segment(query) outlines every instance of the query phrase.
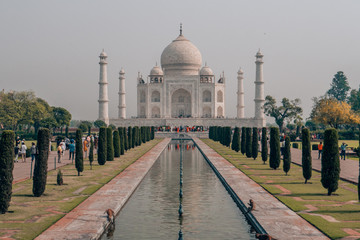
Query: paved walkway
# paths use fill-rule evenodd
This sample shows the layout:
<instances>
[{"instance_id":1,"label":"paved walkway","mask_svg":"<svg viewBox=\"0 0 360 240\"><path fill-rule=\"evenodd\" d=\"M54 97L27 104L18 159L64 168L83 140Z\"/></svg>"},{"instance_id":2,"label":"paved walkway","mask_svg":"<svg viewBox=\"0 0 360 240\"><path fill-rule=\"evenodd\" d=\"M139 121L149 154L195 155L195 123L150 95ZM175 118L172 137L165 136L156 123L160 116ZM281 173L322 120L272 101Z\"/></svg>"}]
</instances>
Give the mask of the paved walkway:
<instances>
[{"instance_id":1,"label":"paved walkway","mask_svg":"<svg viewBox=\"0 0 360 240\"><path fill-rule=\"evenodd\" d=\"M15 183L23 181L30 178L31 164L31 157L30 157L28 158L27 158L25 163L22 162L21 158L18 159L18 162L15 162L14 165L13 175L14 179L13 183ZM57 151L52 151L49 153L48 164L48 171L53 169L55 168L54 159L56 156L56 168L69 164L73 163L72 162L69 158L69 150L67 150L61 160L61 164L57 162ZM33 161L32 168L32 172L34 169L35 161L34 163Z\"/></svg>"},{"instance_id":2,"label":"paved walkway","mask_svg":"<svg viewBox=\"0 0 360 240\"><path fill-rule=\"evenodd\" d=\"M266 231L274 238L284 240L292 239L297 240L318 240L329 239L324 234L290 209L252 180L199 139L194 138L194 140L225 179L230 186L244 203L248 203L251 198L256 202L256 210L252 211L253 214Z\"/></svg>"},{"instance_id":3,"label":"paved walkway","mask_svg":"<svg viewBox=\"0 0 360 240\"><path fill-rule=\"evenodd\" d=\"M341 167L340 178L343 180L351 182L356 184L358 183L359 171L359 161L348 159L344 160L340 160L340 169ZM292 162L296 164L301 165L302 163L302 150L292 148L291 151ZM321 171L321 161L318 157L318 151L313 151L311 152L312 158L312 168L317 171Z\"/></svg>"},{"instance_id":4,"label":"paved walkway","mask_svg":"<svg viewBox=\"0 0 360 240\"><path fill-rule=\"evenodd\" d=\"M57 222L35 239L40 240L50 240L73 239L98 239L106 229L109 224L105 210L110 208L117 214L138 186L148 171L171 140L170 138L166 138L145 154L108 183L105 185Z\"/></svg>"}]
</instances>

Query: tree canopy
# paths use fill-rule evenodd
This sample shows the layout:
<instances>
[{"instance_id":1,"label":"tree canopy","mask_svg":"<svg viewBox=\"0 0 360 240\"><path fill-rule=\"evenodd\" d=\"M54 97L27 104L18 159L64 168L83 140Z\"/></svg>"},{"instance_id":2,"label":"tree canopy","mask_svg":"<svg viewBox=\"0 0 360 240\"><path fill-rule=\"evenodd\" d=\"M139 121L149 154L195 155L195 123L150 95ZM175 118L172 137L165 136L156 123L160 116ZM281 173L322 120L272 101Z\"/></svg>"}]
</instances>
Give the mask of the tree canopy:
<instances>
[{"instance_id":1,"label":"tree canopy","mask_svg":"<svg viewBox=\"0 0 360 240\"><path fill-rule=\"evenodd\" d=\"M351 110L351 106L347 103L343 101L339 101L333 98L313 98L314 104L310 117L314 122L319 123L330 126L337 129L342 125L347 124L351 125L354 124L360 124L360 115L356 114L355 112Z\"/></svg>"},{"instance_id":2,"label":"tree canopy","mask_svg":"<svg viewBox=\"0 0 360 240\"><path fill-rule=\"evenodd\" d=\"M360 87L359 85L359 90L353 89L351 90L349 98L349 104L350 104L353 111L359 113L360 115Z\"/></svg>"},{"instance_id":3,"label":"tree canopy","mask_svg":"<svg viewBox=\"0 0 360 240\"><path fill-rule=\"evenodd\" d=\"M332 78L331 88L327 91L327 95L328 97L337 99L339 101L346 101L350 88L347 78L342 71L338 71L334 76L333 80Z\"/></svg>"},{"instance_id":4,"label":"tree canopy","mask_svg":"<svg viewBox=\"0 0 360 240\"><path fill-rule=\"evenodd\" d=\"M280 132L284 131L283 130L284 125L285 121L291 122L289 121L301 119L301 115L303 111L301 107L299 106L301 102L300 99L289 100L288 98L283 98L281 102L281 106L276 106L276 101L272 96L268 95L265 99L264 110L265 114L274 118L276 123L279 127Z\"/></svg>"}]
</instances>

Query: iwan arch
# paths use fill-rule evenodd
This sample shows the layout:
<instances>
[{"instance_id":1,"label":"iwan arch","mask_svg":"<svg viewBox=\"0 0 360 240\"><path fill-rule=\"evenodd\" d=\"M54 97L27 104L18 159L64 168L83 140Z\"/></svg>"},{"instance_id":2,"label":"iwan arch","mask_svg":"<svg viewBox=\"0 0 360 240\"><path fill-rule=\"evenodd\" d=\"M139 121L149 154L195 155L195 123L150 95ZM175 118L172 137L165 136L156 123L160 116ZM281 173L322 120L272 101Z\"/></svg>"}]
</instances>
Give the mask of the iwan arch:
<instances>
[{"instance_id":1,"label":"iwan arch","mask_svg":"<svg viewBox=\"0 0 360 240\"><path fill-rule=\"evenodd\" d=\"M243 71L239 68L237 80L238 81L237 102L237 118L226 118L225 111L225 89L226 81L223 73L218 79L207 64L203 65L201 53L196 46L183 36L181 28L180 35L167 46L163 51L161 55L161 66L156 66L152 68L148 77L144 78L139 73L137 80L137 118L126 119L125 86L125 72L121 68L119 80L119 113L117 119L109 119L108 114L107 73L107 54L103 51L100 55L99 108L99 119L116 126L192 126L196 125L209 126L216 125L220 126L261 127L266 125L265 119L262 107L265 101L264 97L263 64L263 56L259 50L256 55L255 106L255 116L251 118L245 118L244 113L244 104Z\"/></svg>"}]
</instances>

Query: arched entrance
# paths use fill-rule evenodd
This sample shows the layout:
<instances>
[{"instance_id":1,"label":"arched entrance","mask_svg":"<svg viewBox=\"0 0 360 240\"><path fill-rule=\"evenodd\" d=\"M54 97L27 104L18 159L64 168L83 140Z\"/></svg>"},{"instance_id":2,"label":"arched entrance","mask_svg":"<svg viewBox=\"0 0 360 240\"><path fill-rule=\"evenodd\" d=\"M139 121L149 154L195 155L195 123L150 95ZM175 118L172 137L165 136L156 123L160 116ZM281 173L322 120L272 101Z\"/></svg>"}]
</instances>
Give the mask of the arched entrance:
<instances>
[{"instance_id":1,"label":"arched entrance","mask_svg":"<svg viewBox=\"0 0 360 240\"><path fill-rule=\"evenodd\" d=\"M172 94L171 101L171 117L177 118L180 117L191 117L191 96L189 92L184 89L178 89Z\"/></svg>"}]
</instances>

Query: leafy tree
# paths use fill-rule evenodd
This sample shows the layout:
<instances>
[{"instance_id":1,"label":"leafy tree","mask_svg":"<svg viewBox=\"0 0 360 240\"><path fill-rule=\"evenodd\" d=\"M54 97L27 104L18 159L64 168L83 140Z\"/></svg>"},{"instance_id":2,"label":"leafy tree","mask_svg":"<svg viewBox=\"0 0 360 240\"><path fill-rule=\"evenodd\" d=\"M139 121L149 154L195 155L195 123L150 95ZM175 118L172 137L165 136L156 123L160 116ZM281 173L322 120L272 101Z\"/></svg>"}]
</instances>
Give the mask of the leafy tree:
<instances>
[{"instance_id":1,"label":"leafy tree","mask_svg":"<svg viewBox=\"0 0 360 240\"><path fill-rule=\"evenodd\" d=\"M33 188L32 190L35 197L40 197L44 192L46 187L47 175L48 160L49 148L50 133L49 129L44 128L40 128L38 132L37 140L37 144L38 154L35 160L34 174L33 179Z\"/></svg>"},{"instance_id":2,"label":"leafy tree","mask_svg":"<svg viewBox=\"0 0 360 240\"><path fill-rule=\"evenodd\" d=\"M338 134L336 129L327 129L324 133L324 140L323 153L321 161L322 168L321 169L321 182L324 188L328 189L328 194L329 196L338 189L338 183L340 172L339 152L338 147Z\"/></svg>"},{"instance_id":3,"label":"leafy tree","mask_svg":"<svg viewBox=\"0 0 360 240\"><path fill-rule=\"evenodd\" d=\"M107 128L105 127L100 127L98 142L98 163L99 165L103 165L106 163L107 151L107 141L106 134Z\"/></svg>"},{"instance_id":4,"label":"leafy tree","mask_svg":"<svg viewBox=\"0 0 360 240\"><path fill-rule=\"evenodd\" d=\"M261 152L262 160L264 163L265 164L266 160L267 162L268 154L267 137L267 130L265 126L264 128L263 126L262 131L261 145L262 149Z\"/></svg>"},{"instance_id":5,"label":"leafy tree","mask_svg":"<svg viewBox=\"0 0 360 240\"><path fill-rule=\"evenodd\" d=\"M251 128L246 128L246 156L249 158L253 157L252 156L252 139Z\"/></svg>"},{"instance_id":6,"label":"leafy tree","mask_svg":"<svg viewBox=\"0 0 360 240\"><path fill-rule=\"evenodd\" d=\"M94 150L94 142L92 138L91 137L90 144L90 149L89 156L90 168L92 171L92 165L94 158L94 152L93 154Z\"/></svg>"},{"instance_id":7,"label":"leafy tree","mask_svg":"<svg viewBox=\"0 0 360 240\"><path fill-rule=\"evenodd\" d=\"M59 127L60 125L61 129L61 134L62 132L63 126L69 126L72 116L69 111L68 112L65 108L59 107L53 107L52 110L54 119L55 119Z\"/></svg>"},{"instance_id":8,"label":"leafy tree","mask_svg":"<svg viewBox=\"0 0 360 240\"><path fill-rule=\"evenodd\" d=\"M130 125L128 128L128 135L129 149L134 148L133 140L132 133L132 128Z\"/></svg>"},{"instance_id":9,"label":"leafy tree","mask_svg":"<svg viewBox=\"0 0 360 240\"><path fill-rule=\"evenodd\" d=\"M314 104L310 117L313 121L320 124L329 125L334 128L338 129L340 125L347 124L351 125L352 124L360 124L360 116L354 113L351 109L350 105L345 102L340 102L336 99L322 98L313 98Z\"/></svg>"},{"instance_id":10,"label":"leafy tree","mask_svg":"<svg viewBox=\"0 0 360 240\"><path fill-rule=\"evenodd\" d=\"M0 143L0 177L0 213L2 214L6 213L10 204L12 193L13 170L14 166L14 152L13 148L14 148L15 135L13 131L6 130L8 131L3 131L1 136Z\"/></svg>"},{"instance_id":11,"label":"leafy tree","mask_svg":"<svg viewBox=\"0 0 360 240\"><path fill-rule=\"evenodd\" d=\"M113 139L113 135L112 131L113 131L111 127L109 127L108 126L106 135L107 137L107 161L114 161L114 156Z\"/></svg>"},{"instance_id":12,"label":"leafy tree","mask_svg":"<svg viewBox=\"0 0 360 240\"><path fill-rule=\"evenodd\" d=\"M255 126L253 129L252 140L252 156L254 159L255 160L257 158L258 154L258 147L259 149L258 142L258 130Z\"/></svg>"},{"instance_id":13,"label":"leafy tree","mask_svg":"<svg viewBox=\"0 0 360 240\"><path fill-rule=\"evenodd\" d=\"M290 169L291 165L291 160L290 143L290 137L288 136L286 136L285 141L285 145L283 161L283 169L286 174L287 175Z\"/></svg>"},{"instance_id":14,"label":"leafy tree","mask_svg":"<svg viewBox=\"0 0 360 240\"><path fill-rule=\"evenodd\" d=\"M327 91L327 95L331 98L333 98L339 101L345 101L347 98L350 87L348 83L347 78L342 71L338 71L334 76L334 77L331 84L331 88Z\"/></svg>"},{"instance_id":15,"label":"leafy tree","mask_svg":"<svg viewBox=\"0 0 360 240\"><path fill-rule=\"evenodd\" d=\"M235 152L239 152L240 148L240 131L239 127L235 127L234 133L231 146L232 150L237 151Z\"/></svg>"},{"instance_id":16,"label":"leafy tree","mask_svg":"<svg viewBox=\"0 0 360 240\"><path fill-rule=\"evenodd\" d=\"M246 128L244 127L242 127L241 132L241 153L244 155L246 152Z\"/></svg>"},{"instance_id":17,"label":"leafy tree","mask_svg":"<svg viewBox=\"0 0 360 240\"><path fill-rule=\"evenodd\" d=\"M360 114L360 88L359 86L359 90L354 89L352 90L351 90L349 98L349 104L351 105L351 109L355 112L359 114Z\"/></svg>"},{"instance_id":18,"label":"leafy tree","mask_svg":"<svg viewBox=\"0 0 360 240\"><path fill-rule=\"evenodd\" d=\"M107 126L105 122L101 120L96 120L94 123L94 125L96 128L105 127Z\"/></svg>"},{"instance_id":19,"label":"leafy tree","mask_svg":"<svg viewBox=\"0 0 360 240\"><path fill-rule=\"evenodd\" d=\"M303 129L302 130L302 162L303 176L305 179L305 185L310 178L311 178L312 174L312 165L311 148L310 133L309 129L305 128Z\"/></svg>"},{"instance_id":20,"label":"leafy tree","mask_svg":"<svg viewBox=\"0 0 360 240\"><path fill-rule=\"evenodd\" d=\"M276 101L272 96L268 95L265 99L264 110L265 114L274 118L276 123L279 127L280 132L283 132L283 129L285 121L289 122L296 119L301 119L301 115L303 111L301 107L299 106L301 102L300 99L290 100L286 98L282 98L282 105L278 107L277 105L276 107Z\"/></svg>"},{"instance_id":21,"label":"leafy tree","mask_svg":"<svg viewBox=\"0 0 360 240\"><path fill-rule=\"evenodd\" d=\"M114 157L120 157L120 138L118 130L115 130L113 133L113 137L114 153Z\"/></svg>"},{"instance_id":22,"label":"leafy tree","mask_svg":"<svg viewBox=\"0 0 360 240\"><path fill-rule=\"evenodd\" d=\"M78 172L78 176L80 176L80 173L83 172L84 168L83 159L83 155L82 138L82 133L81 129L77 129L76 131L76 135L75 142L76 140L75 149L75 166Z\"/></svg>"},{"instance_id":23,"label":"leafy tree","mask_svg":"<svg viewBox=\"0 0 360 240\"><path fill-rule=\"evenodd\" d=\"M280 157L281 159L280 152L280 143L279 132L279 128L273 127L271 127L270 130L270 157L269 164L270 162L270 167L276 170L279 167L280 163Z\"/></svg>"}]
</instances>

